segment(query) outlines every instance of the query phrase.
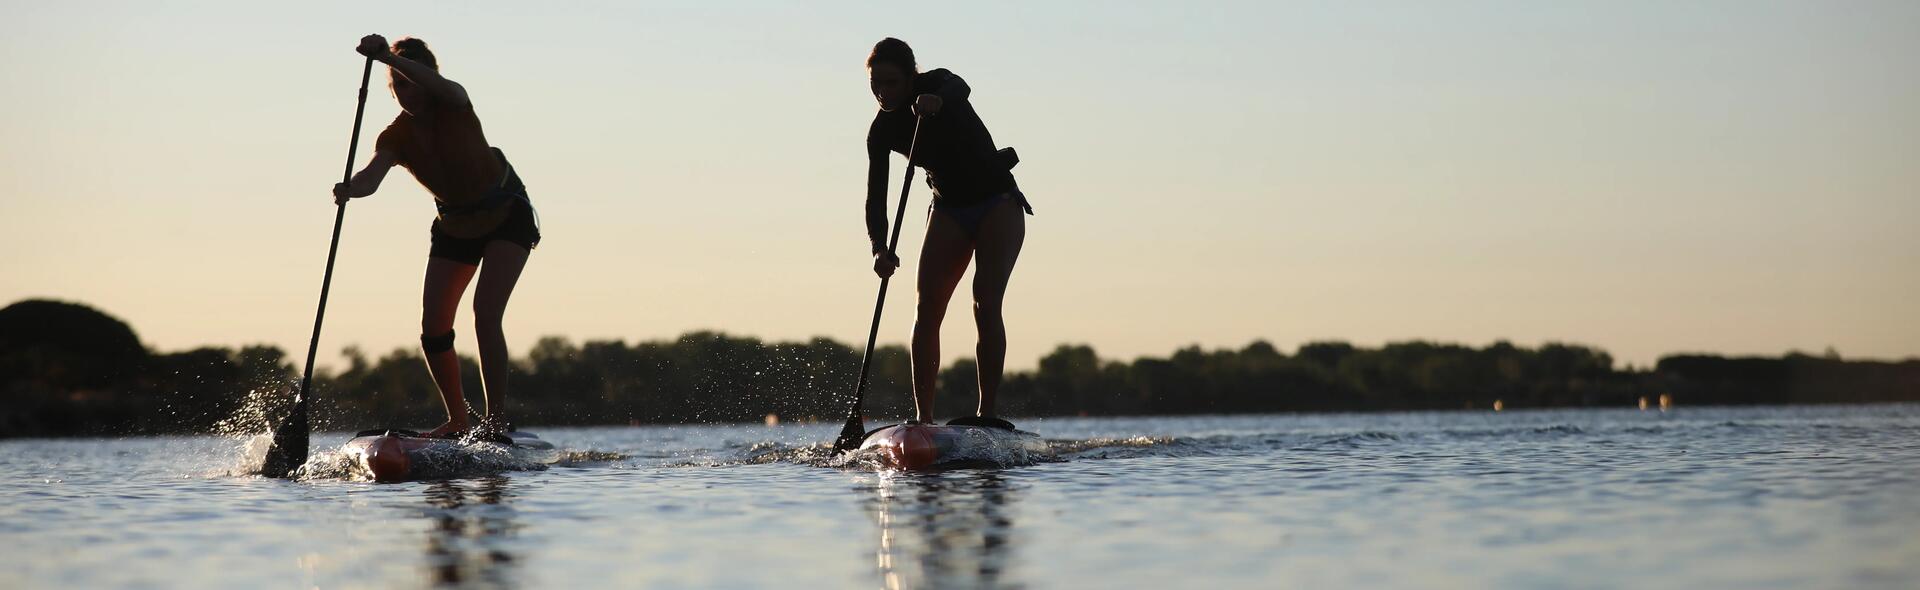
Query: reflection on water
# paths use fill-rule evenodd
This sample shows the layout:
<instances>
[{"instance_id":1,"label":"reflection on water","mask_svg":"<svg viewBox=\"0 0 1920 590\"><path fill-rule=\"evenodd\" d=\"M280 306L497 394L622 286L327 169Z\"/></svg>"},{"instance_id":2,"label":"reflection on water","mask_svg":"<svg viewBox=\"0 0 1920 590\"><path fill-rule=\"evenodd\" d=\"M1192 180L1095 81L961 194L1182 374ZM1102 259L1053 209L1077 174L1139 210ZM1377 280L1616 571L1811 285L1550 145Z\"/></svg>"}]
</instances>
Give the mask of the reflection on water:
<instances>
[{"instance_id":1,"label":"reflection on water","mask_svg":"<svg viewBox=\"0 0 1920 590\"><path fill-rule=\"evenodd\" d=\"M507 500L514 496L508 490L509 477L495 476L471 480L431 482L425 490L427 508L423 515L432 522L426 537L424 561L431 585L437 587L512 587L517 560L508 543L520 526L515 519L515 512Z\"/></svg>"},{"instance_id":2,"label":"reflection on water","mask_svg":"<svg viewBox=\"0 0 1920 590\"><path fill-rule=\"evenodd\" d=\"M1008 512L1022 491L998 471L986 470L922 474L883 475L875 478L866 505L879 528L876 568L881 582L888 589L998 587L1007 585L1007 572L1015 560L1014 550L1018 545L1018 534Z\"/></svg>"}]
</instances>

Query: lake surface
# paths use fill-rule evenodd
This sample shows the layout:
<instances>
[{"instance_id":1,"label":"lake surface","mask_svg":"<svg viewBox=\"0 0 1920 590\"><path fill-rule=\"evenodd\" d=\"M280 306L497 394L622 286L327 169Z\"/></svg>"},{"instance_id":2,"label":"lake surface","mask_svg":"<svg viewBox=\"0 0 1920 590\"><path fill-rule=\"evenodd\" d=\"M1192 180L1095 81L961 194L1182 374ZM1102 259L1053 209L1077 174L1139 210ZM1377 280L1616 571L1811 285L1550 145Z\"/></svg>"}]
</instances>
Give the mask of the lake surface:
<instances>
[{"instance_id":1,"label":"lake surface","mask_svg":"<svg viewBox=\"0 0 1920 590\"><path fill-rule=\"evenodd\" d=\"M216 437L0 440L0 587L281 588L536 587L1274 588L1383 587L1480 588L1920 588L1920 405L1475 412L1024 420L1020 424L1051 439L1057 460L1013 468L908 475L826 466L821 448L839 425L531 428L573 454L552 467L431 482L371 484L324 473L296 482L237 475L244 442ZM315 449L336 447L346 435L317 435Z\"/></svg>"}]
</instances>

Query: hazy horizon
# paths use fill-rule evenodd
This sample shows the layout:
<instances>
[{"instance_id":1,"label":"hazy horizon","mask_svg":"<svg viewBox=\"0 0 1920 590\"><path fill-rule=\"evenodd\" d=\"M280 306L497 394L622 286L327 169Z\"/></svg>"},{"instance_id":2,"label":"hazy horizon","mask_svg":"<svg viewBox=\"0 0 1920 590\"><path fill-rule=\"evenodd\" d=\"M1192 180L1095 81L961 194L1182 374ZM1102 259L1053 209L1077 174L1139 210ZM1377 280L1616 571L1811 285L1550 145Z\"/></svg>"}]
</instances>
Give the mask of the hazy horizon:
<instances>
[{"instance_id":1,"label":"hazy horizon","mask_svg":"<svg viewBox=\"0 0 1920 590\"><path fill-rule=\"evenodd\" d=\"M975 3L963 11L869 10L851 3L358 5L320 9L251 4L7 4L0 141L0 304L39 297L86 303L124 320L157 350L265 342L304 356L319 287L361 63L351 48L363 33L423 37L439 55L444 74L469 88L490 140L507 151L526 180L546 232L508 309L507 335L517 357L539 338L658 340L701 328L771 340L864 341L875 286L860 218L866 172L862 139L874 109L861 61L874 40L893 35L912 43L924 69L947 67L966 78L997 142L1020 149L1019 177L1037 212L1007 299L1010 369L1025 369L1059 343L1088 343L1105 358L1160 356L1186 345L1235 348L1263 339L1286 351L1310 341L1585 343L1638 367L1675 352L1778 356L1789 351L1884 359L1920 357L1920 115L1920 3L1727 2L1216 4ZM415 345L430 204L410 175L395 171L378 195L349 204L321 349L323 366L353 343L373 354ZM372 138L398 111L377 68L356 166L371 154ZM904 343L913 312L910 280L891 291L881 342ZM945 322L945 356L973 356L964 286ZM916 178L901 255L917 255L929 193ZM457 348L473 355L470 314L462 308Z\"/></svg>"}]
</instances>

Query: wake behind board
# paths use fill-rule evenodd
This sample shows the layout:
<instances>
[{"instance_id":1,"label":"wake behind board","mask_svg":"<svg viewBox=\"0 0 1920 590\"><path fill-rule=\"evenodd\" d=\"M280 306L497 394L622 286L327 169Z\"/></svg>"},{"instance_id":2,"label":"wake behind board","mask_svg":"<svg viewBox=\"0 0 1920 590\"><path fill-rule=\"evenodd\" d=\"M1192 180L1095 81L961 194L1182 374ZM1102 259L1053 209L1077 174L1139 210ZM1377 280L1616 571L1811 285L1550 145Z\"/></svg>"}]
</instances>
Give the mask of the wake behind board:
<instances>
[{"instance_id":1,"label":"wake behind board","mask_svg":"<svg viewBox=\"0 0 1920 590\"><path fill-rule=\"evenodd\" d=\"M558 453L554 445L526 432L510 432L511 445L488 441L463 442L451 439L422 437L415 433L397 430L363 431L342 446L341 451L356 467L377 482L397 482L418 479L476 475L507 470L532 468L552 461Z\"/></svg>"},{"instance_id":2,"label":"wake behind board","mask_svg":"<svg viewBox=\"0 0 1920 590\"><path fill-rule=\"evenodd\" d=\"M919 424L903 424L880 428L870 433L859 448L860 452L875 457L885 468L901 470L922 470L973 467L1003 467L1032 464L1049 455L1048 446L1040 436L1031 432L974 426Z\"/></svg>"}]
</instances>

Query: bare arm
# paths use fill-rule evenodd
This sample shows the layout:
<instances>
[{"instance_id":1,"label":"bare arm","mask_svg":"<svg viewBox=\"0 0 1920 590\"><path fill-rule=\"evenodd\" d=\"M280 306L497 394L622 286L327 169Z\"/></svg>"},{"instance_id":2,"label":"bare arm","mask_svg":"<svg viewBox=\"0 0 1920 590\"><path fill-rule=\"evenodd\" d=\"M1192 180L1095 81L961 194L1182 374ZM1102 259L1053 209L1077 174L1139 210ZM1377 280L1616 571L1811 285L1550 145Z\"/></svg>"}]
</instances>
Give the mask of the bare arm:
<instances>
[{"instance_id":1,"label":"bare arm","mask_svg":"<svg viewBox=\"0 0 1920 590\"><path fill-rule=\"evenodd\" d=\"M419 86L440 102L457 105L469 104L469 98L462 86L443 77L433 68L393 54L389 50L385 37L376 34L363 37L356 51L368 57L387 65L409 82Z\"/></svg>"},{"instance_id":2,"label":"bare arm","mask_svg":"<svg viewBox=\"0 0 1920 590\"><path fill-rule=\"evenodd\" d=\"M438 71L423 64L389 53L381 53L375 59L389 66L410 82L420 86L441 103L460 105L469 103L470 99L462 86L440 75Z\"/></svg>"},{"instance_id":3,"label":"bare arm","mask_svg":"<svg viewBox=\"0 0 1920 590\"><path fill-rule=\"evenodd\" d=\"M345 199L365 197L375 193L389 171L397 163L393 155L376 151L366 167L354 175L349 183L336 184L333 192L337 203L344 203Z\"/></svg>"}]
</instances>

